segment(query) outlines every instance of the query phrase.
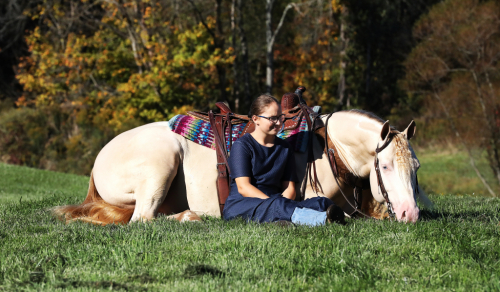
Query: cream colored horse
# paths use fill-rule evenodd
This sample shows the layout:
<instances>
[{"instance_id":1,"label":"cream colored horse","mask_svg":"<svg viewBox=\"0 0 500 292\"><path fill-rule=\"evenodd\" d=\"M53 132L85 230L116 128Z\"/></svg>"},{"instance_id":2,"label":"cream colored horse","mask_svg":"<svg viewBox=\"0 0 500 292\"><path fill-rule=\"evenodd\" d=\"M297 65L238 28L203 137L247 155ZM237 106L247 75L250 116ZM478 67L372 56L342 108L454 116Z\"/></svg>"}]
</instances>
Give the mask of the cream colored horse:
<instances>
[{"instance_id":1,"label":"cream colored horse","mask_svg":"<svg viewBox=\"0 0 500 292\"><path fill-rule=\"evenodd\" d=\"M92 173L87 198L80 206L61 206L53 208L54 213L60 216L65 216L66 221L81 220L98 224L121 223L154 219L160 212L179 220L199 220L198 215L221 216L219 206L215 181L217 176L215 151L211 149L194 143L171 131L167 122L159 122L145 125L120 134L107 144L97 156ZM347 111L333 114L329 121L329 137L334 144L342 161L352 173L363 178L370 178L371 189L364 192L365 211L368 206L382 205L384 200L377 185L373 162L377 144L382 145L392 130L378 118L368 113L357 111ZM415 128L413 121L406 130L395 135L388 147L379 154L383 180L399 221L408 221L415 222L418 218L419 210L415 201L418 161L408 141L413 135ZM319 195L329 197L346 210L350 208L340 194L339 188L330 169L328 161L319 138L315 136L312 141L318 177L323 193L314 193L309 183L306 192L306 198ZM304 178L307 159L307 153L296 154L296 167L299 178ZM341 188L352 197L352 190L341 182ZM425 202L431 204L421 190L420 192Z\"/></svg>"}]
</instances>

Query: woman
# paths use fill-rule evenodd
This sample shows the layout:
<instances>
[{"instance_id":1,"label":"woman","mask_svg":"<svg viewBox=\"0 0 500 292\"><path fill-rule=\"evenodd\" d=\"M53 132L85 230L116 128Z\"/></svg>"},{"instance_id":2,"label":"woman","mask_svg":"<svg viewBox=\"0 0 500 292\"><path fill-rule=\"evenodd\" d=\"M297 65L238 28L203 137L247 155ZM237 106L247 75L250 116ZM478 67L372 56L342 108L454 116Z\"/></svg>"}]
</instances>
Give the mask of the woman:
<instances>
[{"instance_id":1,"label":"woman","mask_svg":"<svg viewBox=\"0 0 500 292\"><path fill-rule=\"evenodd\" d=\"M334 222L345 224L343 211L330 200L324 197L317 197L298 202L294 201L296 193L295 186L297 182L293 150L287 142L275 136L283 126L284 118L280 105L275 98L267 95L261 95L252 104L249 115L255 125L255 130L250 134L244 135L233 144L228 162L231 170L231 190L224 208L223 215L226 220L230 220L239 217L249 220L260 222L290 221L296 224L321 225L327 222Z\"/></svg>"}]
</instances>

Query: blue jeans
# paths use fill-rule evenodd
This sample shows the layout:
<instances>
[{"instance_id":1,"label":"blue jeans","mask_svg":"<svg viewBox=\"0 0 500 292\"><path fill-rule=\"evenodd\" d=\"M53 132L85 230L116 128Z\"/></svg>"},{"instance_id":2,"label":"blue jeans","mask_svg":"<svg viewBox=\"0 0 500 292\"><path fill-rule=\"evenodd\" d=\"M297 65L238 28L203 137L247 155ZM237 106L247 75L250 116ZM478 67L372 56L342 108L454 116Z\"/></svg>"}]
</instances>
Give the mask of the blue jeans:
<instances>
[{"instance_id":1,"label":"blue jeans","mask_svg":"<svg viewBox=\"0 0 500 292\"><path fill-rule=\"evenodd\" d=\"M291 217L291 221L295 224L312 226L325 225L327 217L326 212L324 211L322 212L307 208L304 208L296 207Z\"/></svg>"}]
</instances>

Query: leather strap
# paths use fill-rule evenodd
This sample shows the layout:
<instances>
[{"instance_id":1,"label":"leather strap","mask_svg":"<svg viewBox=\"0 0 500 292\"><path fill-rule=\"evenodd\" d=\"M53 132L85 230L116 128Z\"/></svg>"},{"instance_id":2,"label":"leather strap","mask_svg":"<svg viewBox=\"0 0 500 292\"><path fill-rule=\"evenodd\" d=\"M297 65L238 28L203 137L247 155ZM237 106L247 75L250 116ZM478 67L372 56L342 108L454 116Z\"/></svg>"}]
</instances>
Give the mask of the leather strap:
<instances>
[{"instance_id":1,"label":"leather strap","mask_svg":"<svg viewBox=\"0 0 500 292\"><path fill-rule=\"evenodd\" d=\"M376 153L374 161L374 166L376 171L378 187L379 187L382 194L387 204L388 208L388 212L390 217L394 219L395 215L392 205L390 201L381 175L379 162L378 155L378 154L382 149L380 151L376 151Z\"/></svg>"},{"instance_id":2,"label":"leather strap","mask_svg":"<svg viewBox=\"0 0 500 292\"><path fill-rule=\"evenodd\" d=\"M344 193L342 189L338 180L338 171L334 154L334 150L328 147L328 122L333 113L330 113L327 118L325 122L325 127L324 132L325 138L324 140L325 144L324 151L328 158L329 165L335 180L340 191L346 201L354 210L354 211L351 215L355 213L356 212L366 217L367 218L372 218L372 217L366 214L359 209L356 205L356 187L354 190L355 194L355 205L353 205ZM360 192L360 190L357 191L358 192Z\"/></svg>"},{"instance_id":3,"label":"leather strap","mask_svg":"<svg viewBox=\"0 0 500 292\"><path fill-rule=\"evenodd\" d=\"M214 117L214 113L210 110L208 115L213 132L216 147L217 165L216 165L218 173L216 184L217 188L219 203L221 215L223 214L224 205L228 197L230 188L229 181L230 168L227 161L227 155L225 139L225 132L224 125L225 123L229 124L229 131L231 131L231 123L229 119L229 114L226 115L226 119L224 122L224 117L219 115Z\"/></svg>"}]
</instances>

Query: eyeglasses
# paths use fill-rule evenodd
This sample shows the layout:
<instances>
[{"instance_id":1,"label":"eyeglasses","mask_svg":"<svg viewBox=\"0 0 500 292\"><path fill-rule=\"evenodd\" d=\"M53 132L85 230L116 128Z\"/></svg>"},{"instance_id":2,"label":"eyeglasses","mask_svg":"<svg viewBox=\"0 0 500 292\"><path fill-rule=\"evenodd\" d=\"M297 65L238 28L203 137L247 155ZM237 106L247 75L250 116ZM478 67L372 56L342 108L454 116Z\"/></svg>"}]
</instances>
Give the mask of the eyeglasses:
<instances>
[{"instance_id":1,"label":"eyeglasses","mask_svg":"<svg viewBox=\"0 0 500 292\"><path fill-rule=\"evenodd\" d=\"M257 117L264 118L275 124L279 121L281 123L283 123L285 119L285 115L283 113L282 115L269 117L261 116L259 116Z\"/></svg>"}]
</instances>

